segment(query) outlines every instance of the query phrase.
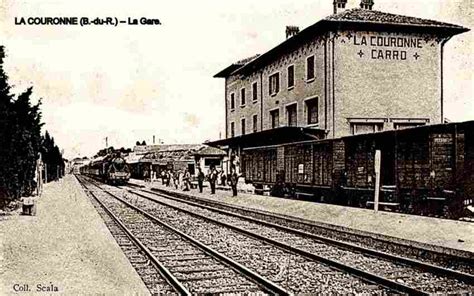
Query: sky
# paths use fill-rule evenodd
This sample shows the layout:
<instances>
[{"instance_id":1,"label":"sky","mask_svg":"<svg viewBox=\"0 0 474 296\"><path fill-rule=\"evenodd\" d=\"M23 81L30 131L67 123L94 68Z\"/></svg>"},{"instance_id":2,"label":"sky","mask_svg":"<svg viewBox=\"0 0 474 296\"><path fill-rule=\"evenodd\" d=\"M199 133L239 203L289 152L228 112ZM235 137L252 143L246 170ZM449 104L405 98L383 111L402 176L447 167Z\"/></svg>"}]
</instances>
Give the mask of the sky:
<instances>
[{"instance_id":1,"label":"sky","mask_svg":"<svg viewBox=\"0 0 474 296\"><path fill-rule=\"evenodd\" d=\"M240 0L160 1L80 0L0 0L0 39L6 50L5 68L14 92L18 93L33 85L34 100L42 99L43 131L48 130L68 158L93 155L105 146L105 137L113 147L133 147L137 140L152 143L153 136L167 144L180 143L201 143L207 140L218 140L224 133L224 80L212 76L237 60L265 52L285 40L285 25L296 25L302 29L331 14L333 0L276 0L268 1ZM471 31L455 37L448 42L445 49L445 116L453 121L474 120L473 80L474 36ZM444 21L474 29L474 1L468 0L375 0L374 10ZM15 17L57 17L61 16L87 17L148 18L159 19L162 25L156 26L25 26L15 25ZM348 8L357 7L359 0L348 0Z\"/></svg>"}]
</instances>

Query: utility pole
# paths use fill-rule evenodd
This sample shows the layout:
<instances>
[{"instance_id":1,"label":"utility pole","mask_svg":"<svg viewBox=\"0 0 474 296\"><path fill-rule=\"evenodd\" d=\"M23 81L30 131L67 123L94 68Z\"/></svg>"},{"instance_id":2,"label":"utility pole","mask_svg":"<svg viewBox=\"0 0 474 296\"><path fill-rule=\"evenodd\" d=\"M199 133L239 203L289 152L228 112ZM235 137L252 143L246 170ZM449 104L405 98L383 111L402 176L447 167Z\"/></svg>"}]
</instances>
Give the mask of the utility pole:
<instances>
[{"instance_id":1,"label":"utility pole","mask_svg":"<svg viewBox=\"0 0 474 296\"><path fill-rule=\"evenodd\" d=\"M108 148L108 137L105 137L105 142L106 146L105 144L106 148Z\"/></svg>"},{"instance_id":2,"label":"utility pole","mask_svg":"<svg viewBox=\"0 0 474 296\"><path fill-rule=\"evenodd\" d=\"M153 135L153 146L155 143L155 135Z\"/></svg>"},{"instance_id":3,"label":"utility pole","mask_svg":"<svg viewBox=\"0 0 474 296\"><path fill-rule=\"evenodd\" d=\"M375 185L374 204L374 211L377 212L379 207L379 200L380 184L380 180L381 160L381 152L380 150L376 150L375 157L375 166L374 168L376 181L375 179Z\"/></svg>"}]
</instances>

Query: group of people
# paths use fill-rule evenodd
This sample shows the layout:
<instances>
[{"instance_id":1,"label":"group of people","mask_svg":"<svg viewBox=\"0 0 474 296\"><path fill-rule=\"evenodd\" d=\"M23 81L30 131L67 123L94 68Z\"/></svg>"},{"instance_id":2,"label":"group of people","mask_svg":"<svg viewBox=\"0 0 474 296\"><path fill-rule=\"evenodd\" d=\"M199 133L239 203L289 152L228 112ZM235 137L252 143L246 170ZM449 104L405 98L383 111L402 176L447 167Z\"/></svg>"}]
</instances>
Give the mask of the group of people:
<instances>
[{"instance_id":1,"label":"group of people","mask_svg":"<svg viewBox=\"0 0 474 296\"><path fill-rule=\"evenodd\" d=\"M225 186L226 184L227 177L224 172L218 172L215 167L211 167L208 175L207 176L207 180L209 181L211 189L211 194L215 194L216 184L220 179L221 185ZM237 196L237 190L238 176L236 173L234 168L232 168L231 173L228 180L228 184L230 185L232 190L233 196ZM200 193L204 192L203 191L203 185L206 177L200 168L198 168L197 180Z\"/></svg>"},{"instance_id":2,"label":"group of people","mask_svg":"<svg viewBox=\"0 0 474 296\"><path fill-rule=\"evenodd\" d=\"M180 170L176 172L170 171L172 170L162 171L161 174L162 184L168 187L174 187L177 189L181 189L184 191L189 191L191 187L191 175L188 169L183 170L185 171Z\"/></svg>"},{"instance_id":3,"label":"group of people","mask_svg":"<svg viewBox=\"0 0 474 296\"><path fill-rule=\"evenodd\" d=\"M218 171L215 167L211 167L207 175L202 172L201 168L198 168L197 179L198 187L201 194L203 191L204 183L206 180L210 183L211 194L215 194L217 184L224 186L229 185L231 186L233 196L237 196L237 190L238 176L233 168L228 178L223 171ZM169 170L164 170L160 173L160 177L164 186L171 187L185 191L189 191L192 187L191 185L192 177L188 169L175 171ZM150 181L149 172L145 170L144 173L144 177L145 181Z\"/></svg>"}]
</instances>

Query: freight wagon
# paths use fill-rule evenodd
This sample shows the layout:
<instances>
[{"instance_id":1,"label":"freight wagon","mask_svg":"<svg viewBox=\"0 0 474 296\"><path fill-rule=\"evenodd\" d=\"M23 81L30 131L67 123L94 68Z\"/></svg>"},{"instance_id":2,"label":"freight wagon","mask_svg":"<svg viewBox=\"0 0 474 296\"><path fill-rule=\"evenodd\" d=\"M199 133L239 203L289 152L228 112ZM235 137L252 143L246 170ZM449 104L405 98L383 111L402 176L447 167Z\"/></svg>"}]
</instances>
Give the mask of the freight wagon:
<instances>
[{"instance_id":1,"label":"freight wagon","mask_svg":"<svg viewBox=\"0 0 474 296\"><path fill-rule=\"evenodd\" d=\"M440 215L453 218L461 216L468 205L472 205L474 192L474 121L468 122L433 125L345 137L336 139L312 141L243 149L242 158L242 171L246 181L253 184L258 190L268 186L272 195L279 196L305 197L314 200L352 206L369 207L373 206L375 186L375 150L381 150L380 199L382 207L401 212L428 215Z\"/></svg>"}]
</instances>

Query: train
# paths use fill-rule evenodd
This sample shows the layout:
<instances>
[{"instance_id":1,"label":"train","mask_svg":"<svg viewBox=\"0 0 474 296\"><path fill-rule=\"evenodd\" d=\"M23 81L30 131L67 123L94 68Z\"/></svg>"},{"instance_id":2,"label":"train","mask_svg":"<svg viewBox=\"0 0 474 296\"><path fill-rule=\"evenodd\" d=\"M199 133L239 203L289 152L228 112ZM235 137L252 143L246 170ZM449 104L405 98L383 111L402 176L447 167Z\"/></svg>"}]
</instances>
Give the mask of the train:
<instances>
[{"instance_id":1,"label":"train","mask_svg":"<svg viewBox=\"0 0 474 296\"><path fill-rule=\"evenodd\" d=\"M130 170L128 165L123 157L118 153L111 153L104 156L100 156L91 160L91 162L87 165L82 166L80 169L81 174L90 176L100 180L102 182L114 185L123 185L129 182L130 176Z\"/></svg>"},{"instance_id":2,"label":"train","mask_svg":"<svg viewBox=\"0 0 474 296\"><path fill-rule=\"evenodd\" d=\"M380 151L380 168L379 205L383 210L456 219L472 215L468 209L472 208L474 193L474 120L465 122L438 124L343 137L334 139L316 140L261 147L244 148L241 156L242 174L247 183L253 184L259 193L267 191L274 196L284 196L300 198L342 205L370 208L374 208L376 150Z\"/></svg>"}]
</instances>

